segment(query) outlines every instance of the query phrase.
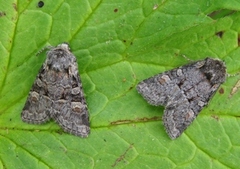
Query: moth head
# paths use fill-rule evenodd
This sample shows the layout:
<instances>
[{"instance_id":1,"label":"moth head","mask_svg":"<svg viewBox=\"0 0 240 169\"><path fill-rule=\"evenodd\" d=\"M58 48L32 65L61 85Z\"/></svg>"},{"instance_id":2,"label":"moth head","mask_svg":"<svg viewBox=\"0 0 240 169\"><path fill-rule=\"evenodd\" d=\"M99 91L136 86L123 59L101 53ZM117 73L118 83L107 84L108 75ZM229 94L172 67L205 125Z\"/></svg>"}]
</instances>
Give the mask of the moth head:
<instances>
[{"instance_id":1,"label":"moth head","mask_svg":"<svg viewBox=\"0 0 240 169\"><path fill-rule=\"evenodd\" d=\"M206 77L212 84L223 83L226 79L227 74L226 73L226 67L224 63L224 62L221 61L216 59L206 58L205 60L205 64L200 68Z\"/></svg>"},{"instance_id":2,"label":"moth head","mask_svg":"<svg viewBox=\"0 0 240 169\"><path fill-rule=\"evenodd\" d=\"M61 44L60 44L54 48L53 48L47 52L47 65L52 69L56 71L68 71L69 68L73 61L74 63L76 60L75 56L71 53L70 48L68 43L63 43Z\"/></svg>"},{"instance_id":3,"label":"moth head","mask_svg":"<svg viewBox=\"0 0 240 169\"><path fill-rule=\"evenodd\" d=\"M70 48L68 43L67 42L63 42L63 43L58 45L57 48L59 48L66 51L70 51Z\"/></svg>"}]
</instances>

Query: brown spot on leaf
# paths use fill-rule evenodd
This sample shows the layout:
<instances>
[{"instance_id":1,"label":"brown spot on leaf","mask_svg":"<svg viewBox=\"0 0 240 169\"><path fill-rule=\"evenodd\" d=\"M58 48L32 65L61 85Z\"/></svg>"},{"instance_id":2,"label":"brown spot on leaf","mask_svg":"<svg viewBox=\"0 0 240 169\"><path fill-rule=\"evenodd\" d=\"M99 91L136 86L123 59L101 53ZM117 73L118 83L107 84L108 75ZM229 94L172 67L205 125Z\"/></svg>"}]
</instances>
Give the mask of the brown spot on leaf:
<instances>
[{"instance_id":1,"label":"brown spot on leaf","mask_svg":"<svg viewBox=\"0 0 240 169\"><path fill-rule=\"evenodd\" d=\"M122 155L119 156L119 158L117 158L115 162L112 166L113 167L114 167L120 162L123 160L124 160L126 153L133 147L133 143L131 144L130 145L125 151Z\"/></svg>"},{"instance_id":2,"label":"brown spot on leaf","mask_svg":"<svg viewBox=\"0 0 240 169\"><path fill-rule=\"evenodd\" d=\"M6 14L3 10L3 12L0 12L0 17L6 16Z\"/></svg>"},{"instance_id":3,"label":"brown spot on leaf","mask_svg":"<svg viewBox=\"0 0 240 169\"><path fill-rule=\"evenodd\" d=\"M227 16L231 15L236 12L235 10L223 9L215 11L214 11L208 14L208 16L215 20L226 17Z\"/></svg>"},{"instance_id":4,"label":"brown spot on leaf","mask_svg":"<svg viewBox=\"0 0 240 169\"><path fill-rule=\"evenodd\" d=\"M12 5L16 12L18 10L17 7L16 3L12 3Z\"/></svg>"},{"instance_id":5,"label":"brown spot on leaf","mask_svg":"<svg viewBox=\"0 0 240 169\"><path fill-rule=\"evenodd\" d=\"M222 88L220 88L219 91L220 94L224 94L224 89Z\"/></svg>"},{"instance_id":6,"label":"brown spot on leaf","mask_svg":"<svg viewBox=\"0 0 240 169\"><path fill-rule=\"evenodd\" d=\"M64 134L62 133L64 132L60 129L55 131L57 132L55 133L58 133L60 135Z\"/></svg>"},{"instance_id":7,"label":"brown spot on leaf","mask_svg":"<svg viewBox=\"0 0 240 169\"><path fill-rule=\"evenodd\" d=\"M133 86L130 86L128 90L132 90L133 88Z\"/></svg>"},{"instance_id":8,"label":"brown spot on leaf","mask_svg":"<svg viewBox=\"0 0 240 169\"><path fill-rule=\"evenodd\" d=\"M115 13L119 11L118 10L117 8L115 9L114 10Z\"/></svg>"},{"instance_id":9,"label":"brown spot on leaf","mask_svg":"<svg viewBox=\"0 0 240 169\"><path fill-rule=\"evenodd\" d=\"M238 34L238 46L240 46L240 36Z\"/></svg>"},{"instance_id":10,"label":"brown spot on leaf","mask_svg":"<svg viewBox=\"0 0 240 169\"><path fill-rule=\"evenodd\" d=\"M215 34L215 35L221 38L222 38L222 37L224 33L224 31L220 31L216 33Z\"/></svg>"},{"instance_id":11,"label":"brown spot on leaf","mask_svg":"<svg viewBox=\"0 0 240 169\"><path fill-rule=\"evenodd\" d=\"M126 124L136 122L140 122L153 121L157 121L161 120L161 117L153 116L155 117L149 118L145 118L147 117L142 118L138 118L131 120L120 120L114 121L109 124L114 125Z\"/></svg>"},{"instance_id":12,"label":"brown spot on leaf","mask_svg":"<svg viewBox=\"0 0 240 169\"><path fill-rule=\"evenodd\" d=\"M217 120L218 121L219 121L219 117L216 115L211 115L211 117Z\"/></svg>"}]
</instances>

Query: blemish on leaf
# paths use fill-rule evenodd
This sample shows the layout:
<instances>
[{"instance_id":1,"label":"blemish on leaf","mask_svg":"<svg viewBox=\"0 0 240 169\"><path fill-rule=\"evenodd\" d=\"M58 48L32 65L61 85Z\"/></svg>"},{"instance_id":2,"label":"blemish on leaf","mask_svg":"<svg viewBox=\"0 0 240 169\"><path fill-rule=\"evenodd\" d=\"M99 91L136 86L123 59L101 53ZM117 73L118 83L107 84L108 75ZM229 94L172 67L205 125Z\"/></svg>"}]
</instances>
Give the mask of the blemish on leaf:
<instances>
[{"instance_id":1,"label":"blemish on leaf","mask_svg":"<svg viewBox=\"0 0 240 169\"><path fill-rule=\"evenodd\" d=\"M159 6L160 5L156 4L153 6L153 10L156 10Z\"/></svg>"},{"instance_id":2,"label":"blemish on leaf","mask_svg":"<svg viewBox=\"0 0 240 169\"><path fill-rule=\"evenodd\" d=\"M220 94L224 94L224 89L222 88L220 88L219 91Z\"/></svg>"},{"instance_id":3,"label":"blemish on leaf","mask_svg":"<svg viewBox=\"0 0 240 169\"><path fill-rule=\"evenodd\" d=\"M179 56L179 55L180 54L175 52L174 54L176 57ZM185 55L184 54L184 56L185 56Z\"/></svg>"},{"instance_id":4,"label":"blemish on leaf","mask_svg":"<svg viewBox=\"0 0 240 169\"><path fill-rule=\"evenodd\" d=\"M215 35L221 38L222 38L222 37L224 33L224 31L220 31L216 33L215 34Z\"/></svg>"},{"instance_id":5,"label":"blemish on leaf","mask_svg":"<svg viewBox=\"0 0 240 169\"><path fill-rule=\"evenodd\" d=\"M60 129L55 131L57 132L55 133L58 133L60 135L64 134L62 133L64 132Z\"/></svg>"},{"instance_id":6,"label":"blemish on leaf","mask_svg":"<svg viewBox=\"0 0 240 169\"><path fill-rule=\"evenodd\" d=\"M131 120L120 120L114 121L109 124L114 125L126 124L131 123L142 122L153 121L157 121L161 120L161 117L153 116L155 117L149 118L145 118L147 117L141 118L139 118Z\"/></svg>"},{"instance_id":7,"label":"blemish on leaf","mask_svg":"<svg viewBox=\"0 0 240 169\"><path fill-rule=\"evenodd\" d=\"M16 12L18 10L17 7L18 6L14 3L12 3L12 5Z\"/></svg>"},{"instance_id":8,"label":"blemish on leaf","mask_svg":"<svg viewBox=\"0 0 240 169\"><path fill-rule=\"evenodd\" d=\"M133 89L134 86L130 86L132 87L129 87L128 91L129 89L129 91Z\"/></svg>"},{"instance_id":9,"label":"blemish on leaf","mask_svg":"<svg viewBox=\"0 0 240 169\"><path fill-rule=\"evenodd\" d=\"M114 10L115 13L119 11L118 10L117 8L115 9Z\"/></svg>"},{"instance_id":10,"label":"blemish on leaf","mask_svg":"<svg viewBox=\"0 0 240 169\"><path fill-rule=\"evenodd\" d=\"M130 145L125 151L121 156L120 154L120 157L116 159L115 163L111 166L114 167L118 164L116 163L118 163L122 161L122 159L123 161L128 151L133 147L133 143L131 144Z\"/></svg>"},{"instance_id":11,"label":"blemish on leaf","mask_svg":"<svg viewBox=\"0 0 240 169\"><path fill-rule=\"evenodd\" d=\"M38 7L41 8L44 6L44 2L43 1L39 1L38 3Z\"/></svg>"},{"instance_id":12,"label":"blemish on leaf","mask_svg":"<svg viewBox=\"0 0 240 169\"><path fill-rule=\"evenodd\" d=\"M0 17L6 16L6 14L3 10L3 12L0 12Z\"/></svg>"},{"instance_id":13,"label":"blemish on leaf","mask_svg":"<svg viewBox=\"0 0 240 169\"><path fill-rule=\"evenodd\" d=\"M215 20L218 19L223 18L232 14L236 12L235 10L222 9L220 10L214 11L208 14L208 16Z\"/></svg>"},{"instance_id":14,"label":"blemish on leaf","mask_svg":"<svg viewBox=\"0 0 240 169\"><path fill-rule=\"evenodd\" d=\"M238 81L234 86L231 91L230 96L229 94L229 98L233 96L238 90L240 86L240 80L238 80Z\"/></svg>"},{"instance_id":15,"label":"blemish on leaf","mask_svg":"<svg viewBox=\"0 0 240 169\"><path fill-rule=\"evenodd\" d=\"M218 121L219 121L219 117L216 115L211 115L211 117Z\"/></svg>"},{"instance_id":16,"label":"blemish on leaf","mask_svg":"<svg viewBox=\"0 0 240 169\"><path fill-rule=\"evenodd\" d=\"M59 147L64 151L62 152L67 153L67 149L64 147Z\"/></svg>"},{"instance_id":17,"label":"blemish on leaf","mask_svg":"<svg viewBox=\"0 0 240 169\"><path fill-rule=\"evenodd\" d=\"M238 34L238 46L240 46L240 36Z\"/></svg>"}]
</instances>

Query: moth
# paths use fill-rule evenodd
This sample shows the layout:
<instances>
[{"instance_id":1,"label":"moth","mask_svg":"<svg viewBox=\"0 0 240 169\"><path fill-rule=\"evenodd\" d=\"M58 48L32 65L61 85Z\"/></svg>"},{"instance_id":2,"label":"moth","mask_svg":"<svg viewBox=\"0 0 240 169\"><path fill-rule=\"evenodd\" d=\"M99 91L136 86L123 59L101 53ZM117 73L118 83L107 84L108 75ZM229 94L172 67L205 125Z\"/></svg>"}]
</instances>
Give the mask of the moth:
<instances>
[{"instance_id":1,"label":"moth","mask_svg":"<svg viewBox=\"0 0 240 169\"><path fill-rule=\"evenodd\" d=\"M224 83L227 76L225 63L217 59L207 58L206 59L194 62L165 72L161 73L149 78L142 81L137 85L137 90L149 104L156 106L160 105L165 106L163 117L163 122L165 129L167 133L171 139L175 139L181 135L184 131L193 121L204 107L208 104L210 99L211 99L222 83Z\"/></svg>"},{"instance_id":2,"label":"moth","mask_svg":"<svg viewBox=\"0 0 240 169\"><path fill-rule=\"evenodd\" d=\"M26 102L21 115L22 121L29 123L37 124L41 124L53 119L60 125L63 130L69 133L79 136L83 137L87 137L90 132L88 109L84 95L80 78L78 70L78 65L75 56L71 52L68 43L62 43L55 47L51 47L49 51L47 51L47 56L46 60L42 66L30 91Z\"/></svg>"}]
</instances>

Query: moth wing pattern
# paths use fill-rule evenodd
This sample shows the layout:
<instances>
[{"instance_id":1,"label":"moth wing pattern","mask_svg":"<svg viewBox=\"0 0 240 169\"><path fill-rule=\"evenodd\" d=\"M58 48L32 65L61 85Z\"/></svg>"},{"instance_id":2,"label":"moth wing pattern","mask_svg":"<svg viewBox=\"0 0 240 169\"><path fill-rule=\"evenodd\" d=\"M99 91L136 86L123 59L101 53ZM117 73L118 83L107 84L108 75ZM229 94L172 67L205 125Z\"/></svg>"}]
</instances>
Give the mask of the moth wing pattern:
<instances>
[{"instance_id":1,"label":"moth wing pattern","mask_svg":"<svg viewBox=\"0 0 240 169\"><path fill-rule=\"evenodd\" d=\"M51 118L50 114L52 105L52 101L47 95L47 89L46 85L42 79L44 72L45 67L43 66L42 66L32 87L30 91L25 105L21 114L21 117L24 122L36 124L41 124L47 122Z\"/></svg>"},{"instance_id":2,"label":"moth wing pattern","mask_svg":"<svg viewBox=\"0 0 240 169\"><path fill-rule=\"evenodd\" d=\"M65 87L64 88L67 92L70 97L66 99L60 99L56 101L54 105L54 109L52 118L62 127L64 131L71 133L78 136L87 137L90 131L89 122L88 110L86 102L82 88L80 77L78 71L78 67L76 62L73 62L71 66L69 67L68 72L69 73L62 74L63 78L61 79L68 79L68 82L67 82ZM61 95L65 95L64 91ZM60 82L59 84L64 84ZM59 88L61 88L60 85Z\"/></svg>"},{"instance_id":3,"label":"moth wing pattern","mask_svg":"<svg viewBox=\"0 0 240 169\"><path fill-rule=\"evenodd\" d=\"M137 89L140 94L147 100L149 104L157 106L160 105L165 106L163 118L163 123L165 127L167 133L172 140L180 136L184 131L193 121L215 93L219 87L226 79L226 69L225 64L221 61L216 59L206 58L206 59L189 64L154 76L144 80L137 85Z\"/></svg>"},{"instance_id":4,"label":"moth wing pattern","mask_svg":"<svg viewBox=\"0 0 240 169\"><path fill-rule=\"evenodd\" d=\"M47 58L40 71L36 79L30 92L26 103L22 112L22 120L29 123L35 123L36 119L36 114L43 114L45 111L47 115L45 122L51 118L53 118L63 129L65 131L75 135L83 137L87 137L90 132L88 111L86 101L84 97L80 77L78 71L78 66L76 60L76 58L70 51L68 44L63 43L53 48L47 52ZM34 102L30 100L32 100L32 91L36 91L34 94L41 96L41 100L39 99ZM44 105L41 109L37 109L36 106L41 107L38 105ZM33 114L34 111L34 116L28 114ZM45 104L45 102L50 104ZM28 118L30 120L25 120Z\"/></svg>"}]
</instances>

